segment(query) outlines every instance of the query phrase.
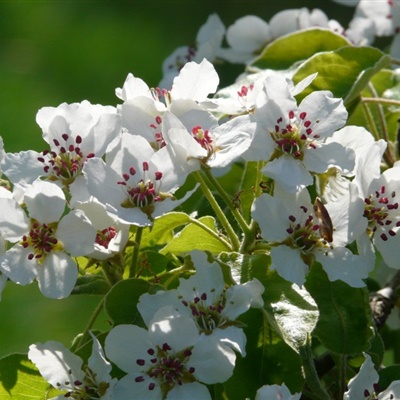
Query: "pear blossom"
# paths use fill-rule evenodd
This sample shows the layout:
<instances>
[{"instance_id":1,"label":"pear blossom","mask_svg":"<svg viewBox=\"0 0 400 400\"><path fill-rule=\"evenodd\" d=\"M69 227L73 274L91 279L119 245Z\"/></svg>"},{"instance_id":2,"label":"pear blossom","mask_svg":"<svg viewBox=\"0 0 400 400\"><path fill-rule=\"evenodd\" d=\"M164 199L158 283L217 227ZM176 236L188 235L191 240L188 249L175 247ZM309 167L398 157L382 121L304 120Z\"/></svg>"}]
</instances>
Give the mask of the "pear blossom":
<instances>
[{"instance_id":1,"label":"pear blossom","mask_svg":"<svg viewBox=\"0 0 400 400\"><path fill-rule=\"evenodd\" d=\"M343 126L347 118L347 112L341 99L333 98L331 93L326 91L315 91L305 97L298 106L293 94L298 92L291 82L286 81L283 77L276 76L265 79L263 95L258 97L259 103L256 107L252 119L257 125L252 144L243 156L246 160L259 161L268 161L262 170L265 175L275 180L276 184L288 192L294 192L312 184L313 180L311 173L322 173L327 171L329 167L339 165L342 169L351 170L354 166L354 155L352 150L334 142L326 143L326 139L330 137L335 131Z\"/></svg>"},{"instance_id":2,"label":"pear blossom","mask_svg":"<svg viewBox=\"0 0 400 400\"><path fill-rule=\"evenodd\" d=\"M272 40L270 28L267 22L256 16L252 15L247 15L236 20L234 24L228 27L226 34L226 39L230 49L221 48L218 53L220 57L228 61L236 63L247 63L255 57L263 48L268 43Z\"/></svg>"},{"instance_id":3,"label":"pear blossom","mask_svg":"<svg viewBox=\"0 0 400 400\"><path fill-rule=\"evenodd\" d=\"M73 288L77 279L78 271L76 263L71 257L81 256L92 252L95 239L95 231L90 222L81 210L73 210L63 216L66 204L65 196L61 188L53 183L37 180L24 192L24 199L29 217L25 213L11 194L2 193L0 197L0 228L5 239L14 244L5 253L0 256L0 271L11 280L23 286L37 279L41 292L46 296L53 298L63 298L69 295Z\"/></svg>"},{"instance_id":4,"label":"pear blossom","mask_svg":"<svg viewBox=\"0 0 400 400\"><path fill-rule=\"evenodd\" d=\"M200 333L213 336L220 339L224 343L245 356L245 348L246 338L242 330L235 321L238 316L245 312L251 307L259 308L263 306L263 301L261 296L264 291L262 284L256 279L242 284L234 285L226 289L220 266L215 262L208 264L207 255L203 252L195 251L190 254L197 272L188 279L180 279L179 288L166 291L158 291L155 295L145 294L141 295L137 307L147 325L158 309L165 305L172 305L177 312L193 319Z\"/></svg>"},{"instance_id":5,"label":"pear blossom","mask_svg":"<svg viewBox=\"0 0 400 400\"><path fill-rule=\"evenodd\" d=\"M400 244L400 236L399 232L400 222L400 211L398 199L400 184L400 163L398 162L391 168L387 169L381 175L380 171L381 153L377 151L365 154L363 159L360 161L357 173L353 181L355 185L357 185L359 196L364 201L364 216L368 223L368 227L365 231L364 235L369 237L387 265L391 268L399 269L400 265L398 261L398 257L397 250ZM367 238L362 236L359 240L358 246L363 249L368 249L365 243Z\"/></svg>"},{"instance_id":6,"label":"pear blossom","mask_svg":"<svg viewBox=\"0 0 400 400\"><path fill-rule=\"evenodd\" d=\"M224 167L230 164L247 150L251 144L256 125L250 121L247 116L239 116L221 124L207 129L206 120L203 125L200 118L197 120L198 124L192 127L190 131L186 129L182 122L171 113L166 112L164 116L164 124L167 124L168 128L165 132L164 139L167 144L166 148L168 152L172 152L171 157L177 154L184 154L187 161L198 159L197 168L200 168L200 162L210 167L219 168Z\"/></svg>"},{"instance_id":7,"label":"pear blossom","mask_svg":"<svg viewBox=\"0 0 400 400\"><path fill-rule=\"evenodd\" d=\"M149 143L143 137L134 135L124 132L119 139L114 141L107 154L107 163L96 157L88 160L83 169L89 194L105 205L109 213L118 217L119 222L141 226L151 226L153 219L173 209L187 198L176 200L173 194L186 179L186 173L178 166L174 165L165 148L155 152Z\"/></svg>"},{"instance_id":8,"label":"pear blossom","mask_svg":"<svg viewBox=\"0 0 400 400\"><path fill-rule=\"evenodd\" d=\"M284 383L280 386L275 384L276 385L265 385L259 389L257 391L256 395L255 400L300 400L301 393L297 393L292 395L286 385Z\"/></svg>"},{"instance_id":9,"label":"pear blossom","mask_svg":"<svg viewBox=\"0 0 400 400\"><path fill-rule=\"evenodd\" d=\"M212 62L218 57L219 52L225 32L225 27L217 14L211 14L208 18L205 24L201 26L197 34L195 44L191 46L183 46L178 48L170 55L165 59L162 65L163 77L158 86L162 88L170 89L172 82L184 66L187 63L191 61L200 61L205 58Z\"/></svg>"},{"instance_id":10,"label":"pear blossom","mask_svg":"<svg viewBox=\"0 0 400 400\"><path fill-rule=\"evenodd\" d=\"M357 400L361 399L370 400L388 400L392 399L394 400L400 398L400 380L393 381L386 390L380 392L378 383L379 379L379 376L375 369L371 358L367 353L363 353L365 360L356 376L351 379L348 384L348 390L344 393L343 400Z\"/></svg>"},{"instance_id":11,"label":"pear blossom","mask_svg":"<svg viewBox=\"0 0 400 400\"><path fill-rule=\"evenodd\" d=\"M110 375L111 369L111 364L106 360L101 346L97 338L90 332L93 342L92 349L92 353L88 361L87 365L83 365L83 360L69 350L61 343L54 341L49 341L43 344L42 343L32 344L29 348L28 357L37 367L42 376L55 388L66 392L50 400L62 400L66 398L79 399L100 399L107 400L118 399L113 396L113 388L118 379L112 379Z\"/></svg>"},{"instance_id":12,"label":"pear blossom","mask_svg":"<svg viewBox=\"0 0 400 400\"><path fill-rule=\"evenodd\" d=\"M327 214L320 216L320 210L312 205L308 191L305 189L294 194L276 192L274 197L266 193L257 198L254 202L252 209L252 215L260 227L262 237L272 243L270 253L272 260L271 269L275 269L283 278L300 286L304 283L308 270L314 260L320 263L331 281L341 280L354 287L362 287L366 285L363 281L371 270L370 264L365 262L363 258L354 254L345 246L358 238L366 228L366 222L363 216L363 203L354 190L343 196L336 202L327 203L323 206Z\"/></svg>"},{"instance_id":13,"label":"pear blossom","mask_svg":"<svg viewBox=\"0 0 400 400\"><path fill-rule=\"evenodd\" d=\"M369 19L374 22L377 36L392 36L400 26L400 0L377 0L373 1L365 0L360 0L356 8L355 16Z\"/></svg>"},{"instance_id":14,"label":"pear blossom","mask_svg":"<svg viewBox=\"0 0 400 400\"><path fill-rule=\"evenodd\" d=\"M354 150L354 167L351 171L343 170L338 166L333 166L329 168L327 172L316 175L316 180L319 196L323 198L327 202L336 200L342 195L347 193L351 182L350 178L354 177L358 172L366 154L370 156L376 153L378 158L381 159L386 148L387 144L383 139L376 141L371 133L363 127L353 126L347 126L335 132L330 138L327 138L326 143L334 142L340 144L346 148Z\"/></svg>"},{"instance_id":15,"label":"pear blossom","mask_svg":"<svg viewBox=\"0 0 400 400\"><path fill-rule=\"evenodd\" d=\"M41 153L30 150L14 154L7 153L3 168L6 176L14 183L18 183L24 186L31 183L39 177L44 177L61 185L68 187L81 175L84 163L93 156L102 157L109 143L119 135L121 127L120 117L117 113L116 108L109 106L93 105L86 101L71 104L63 103L57 107L44 107L38 111L36 120L43 132L43 139L50 145L50 150L46 150Z\"/></svg>"},{"instance_id":16,"label":"pear blossom","mask_svg":"<svg viewBox=\"0 0 400 400\"><path fill-rule=\"evenodd\" d=\"M77 202L74 207L83 211L96 231L96 236L94 244L94 252L87 255L89 257L99 260L104 260L117 254L121 254L127 243L129 238L129 224L121 223L116 217L109 214L105 205L101 203L95 198L91 197L88 201L82 202Z\"/></svg>"},{"instance_id":17,"label":"pear blossom","mask_svg":"<svg viewBox=\"0 0 400 400\"><path fill-rule=\"evenodd\" d=\"M105 351L108 358L127 374L116 384L114 393L116 398L137 400L184 399L211 400L211 396L205 384L221 383L229 379L233 372L236 357L232 349L211 336L200 335L193 319L178 313L170 306L164 306L157 312L149 323L148 330L134 325L119 325L113 328L107 336L105 343Z\"/></svg>"}]
</instances>

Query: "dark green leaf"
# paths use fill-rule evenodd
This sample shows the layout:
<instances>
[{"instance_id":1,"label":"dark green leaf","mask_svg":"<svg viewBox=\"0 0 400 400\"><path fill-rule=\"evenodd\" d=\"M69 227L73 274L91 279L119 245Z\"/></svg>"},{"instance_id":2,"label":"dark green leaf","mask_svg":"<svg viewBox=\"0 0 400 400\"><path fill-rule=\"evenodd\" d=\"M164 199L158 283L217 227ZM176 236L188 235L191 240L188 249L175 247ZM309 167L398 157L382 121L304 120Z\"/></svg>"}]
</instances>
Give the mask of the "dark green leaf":
<instances>
[{"instance_id":1,"label":"dark green leaf","mask_svg":"<svg viewBox=\"0 0 400 400\"><path fill-rule=\"evenodd\" d=\"M71 294L89 294L102 295L107 293L110 288L110 286L107 282L102 275L96 274L98 275L89 275L78 277L76 284Z\"/></svg>"},{"instance_id":2,"label":"dark green leaf","mask_svg":"<svg viewBox=\"0 0 400 400\"><path fill-rule=\"evenodd\" d=\"M144 326L144 323L137 309L137 304L140 296L145 293L148 293L151 287L149 283L141 279L128 279L118 282L109 292L105 299L105 310L115 325L122 324L133 324Z\"/></svg>"},{"instance_id":3,"label":"dark green leaf","mask_svg":"<svg viewBox=\"0 0 400 400\"><path fill-rule=\"evenodd\" d=\"M320 313L319 319L314 333L319 339L323 345L331 351L339 354L354 355L360 353L369 349L371 340L373 335L371 310L370 309L368 292L366 288L354 288L341 281L330 282L326 274L320 265L315 263L308 275L305 286L317 303Z\"/></svg>"}]
</instances>

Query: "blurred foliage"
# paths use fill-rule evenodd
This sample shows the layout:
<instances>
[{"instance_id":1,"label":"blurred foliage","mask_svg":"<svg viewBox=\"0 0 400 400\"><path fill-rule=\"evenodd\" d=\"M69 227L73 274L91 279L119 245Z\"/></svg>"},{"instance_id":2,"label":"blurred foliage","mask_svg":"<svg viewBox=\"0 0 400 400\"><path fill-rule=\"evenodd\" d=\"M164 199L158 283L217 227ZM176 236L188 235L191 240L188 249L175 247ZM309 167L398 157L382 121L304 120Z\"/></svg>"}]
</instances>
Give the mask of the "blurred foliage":
<instances>
[{"instance_id":1,"label":"blurred foliage","mask_svg":"<svg viewBox=\"0 0 400 400\"><path fill-rule=\"evenodd\" d=\"M93 103L116 105L120 102L115 95L115 88L122 86L126 76L130 72L146 81L151 86L156 86L161 79L161 63L176 47L194 43L197 31L211 13L217 12L226 26L232 24L236 19L249 14L257 15L267 21L277 12L284 9L301 7L320 8L327 13L329 18L336 19L346 26L354 10L329 1L305 0L288 0L282 1L256 0L234 1L224 0L200 1L196 0L86 1L77 0L63 1L32 1L2 0L0 5L0 83L2 100L0 110L0 134L4 140L6 152L14 152L30 149L41 151L47 147L41 139L41 132L35 121L36 112L43 106L57 106L63 102L79 102L86 99ZM23 288L9 282L3 293L0 305L0 357L11 352L27 352L28 346L35 341L60 340L69 345L74 336L85 328L78 321L87 320L99 301L98 296L87 296L84 309L81 296L71 297L60 301L43 298L35 284ZM242 66L235 66L230 74L222 66L221 79L222 86L231 83L235 76L242 71ZM99 317L97 329L107 329L105 318ZM88 315L79 319L73 318L77 313Z\"/></svg>"}]
</instances>

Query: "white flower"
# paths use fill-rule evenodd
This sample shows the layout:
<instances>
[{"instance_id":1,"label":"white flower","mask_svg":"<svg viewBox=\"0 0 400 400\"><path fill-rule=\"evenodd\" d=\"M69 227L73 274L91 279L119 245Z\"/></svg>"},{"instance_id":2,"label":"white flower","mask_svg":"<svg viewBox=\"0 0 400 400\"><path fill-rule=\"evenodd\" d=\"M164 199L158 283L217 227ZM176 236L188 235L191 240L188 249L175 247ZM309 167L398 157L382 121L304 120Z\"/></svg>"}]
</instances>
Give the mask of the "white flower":
<instances>
[{"instance_id":1,"label":"white flower","mask_svg":"<svg viewBox=\"0 0 400 400\"><path fill-rule=\"evenodd\" d=\"M379 393L379 385L378 387L379 376L374 367L371 357L367 354L363 353L365 360L356 376L351 379L348 384L348 391L344 392L343 400L358 400L362 399L369 400L387 400L391 399L395 400L400 398L400 380L393 381L387 389Z\"/></svg>"},{"instance_id":2,"label":"white flower","mask_svg":"<svg viewBox=\"0 0 400 400\"><path fill-rule=\"evenodd\" d=\"M109 143L119 135L121 127L120 117L117 113L115 108L110 106L93 105L86 101L71 104L63 103L56 108L52 107L44 107L38 111L36 119L43 132L43 138L50 145L50 150L45 150L40 154L34 151L25 151L15 154L7 154L4 167L4 172L13 183L31 183L41 176L65 186L71 185L81 174L83 166L87 159L95 156L102 157Z\"/></svg>"},{"instance_id":3,"label":"white flower","mask_svg":"<svg viewBox=\"0 0 400 400\"><path fill-rule=\"evenodd\" d=\"M348 178L356 176L360 168L360 163L362 164L367 153L369 158L375 158L371 155L375 153L380 160L386 148L387 144L383 139L376 141L371 133L363 127L353 126L347 126L334 133L331 137L326 140L326 143L335 142L340 144L346 148L353 150L355 158L354 168L350 171L346 170L342 170L339 166L329 168L327 172L317 176L318 194L327 201L333 201L337 199L342 195L348 193L350 182Z\"/></svg>"},{"instance_id":4,"label":"white flower","mask_svg":"<svg viewBox=\"0 0 400 400\"><path fill-rule=\"evenodd\" d=\"M400 0L377 0L373 1L367 0L360 0L357 6L355 16L372 20L374 23L377 36L389 36L394 34L400 25Z\"/></svg>"},{"instance_id":5,"label":"white flower","mask_svg":"<svg viewBox=\"0 0 400 400\"><path fill-rule=\"evenodd\" d=\"M74 208L83 210L85 214L91 222L97 233L94 245L94 252L87 255L89 257L99 260L104 260L113 256L116 254L121 254L129 238L129 225L119 222L116 217L114 217L107 213L106 206L99 202L99 201L92 197L87 202L77 202Z\"/></svg>"},{"instance_id":6,"label":"white flower","mask_svg":"<svg viewBox=\"0 0 400 400\"><path fill-rule=\"evenodd\" d=\"M13 197L4 195L0 197L0 227L5 239L15 244L0 257L0 269L10 279L22 285L28 284L37 279L41 292L46 296L53 298L63 298L69 295L75 284L78 273L76 263L71 257L85 255L93 251L93 245L96 233L94 229L82 211L78 210L71 211L63 217L66 204L65 197L61 189L55 184L39 180L34 182L26 191L24 195L24 201L29 214L29 219Z\"/></svg>"},{"instance_id":7,"label":"white flower","mask_svg":"<svg viewBox=\"0 0 400 400\"><path fill-rule=\"evenodd\" d=\"M200 161L210 167L221 168L230 164L247 150L251 144L254 132L256 128L255 124L251 122L247 116L242 116L236 117L218 126L212 127L208 130L206 125L201 125L201 118L197 119L198 124L194 125L189 132L179 119L172 114L168 112L164 114L164 123L169 127L165 131L164 138L167 144L166 149L172 156L186 154L182 157L188 161L195 159L197 162L197 169L200 168Z\"/></svg>"},{"instance_id":8,"label":"white flower","mask_svg":"<svg viewBox=\"0 0 400 400\"><path fill-rule=\"evenodd\" d=\"M205 58L212 62L215 60L219 53L219 52L225 32L225 27L217 14L211 14L208 18L205 24L201 26L197 34L195 46L183 46L178 48L169 56L165 59L162 66L163 74L163 78L158 86L169 90L174 78L188 62L193 61L199 62Z\"/></svg>"},{"instance_id":9,"label":"white flower","mask_svg":"<svg viewBox=\"0 0 400 400\"><path fill-rule=\"evenodd\" d=\"M230 47L227 49L220 49L219 54L220 57L231 62L238 63L246 63L253 59L267 43L272 40L269 26L265 21L258 17L253 15L247 15L236 20L234 24L228 27L226 34L226 40Z\"/></svg>"},{"instance_id":10,"label":"white flower","mask_svg":"<svg viewBox=\"0 0 400 400\"><path fill-rule=\"evenodd\" d=\"M114 398L112 392L117 379L111 379L110 375L111 369L111 365L105 358L100 344L95 336L91 334L93 341L92 350L92 354L88 360L88 364L82 367L83 360L66 348L63 344L54 341L50 341L43 344L39 343L30 345L29 350L28 357L37 367L42 376L55 388L59 390L65 390L67 392L52 399L53 400L63 400L68 397L75 399L97 399L110 400Z\"/></svg>"},{"instance_id":11,"label":"white flower","mask_svg":"<svg viewBox=\"0 0 400 400\"><path fill-rule=\"evenodd\" d=\"M286 385L284 383L280 386L275 384L276 385L266 385L257 390L255 400L299 400L301 396L301 393L297 393L292 395Z\"/></svg>"},{"instance_id":12,"label":"white flower","mask_svg":"<svg viewBox=\"0 0 400 400\"><path fill-rule=\"evenodd\" d=\"M225 290L225 286L221 268L216 262L209 264L205 253L198 251L193 251L191 256L197 272L188 279L180 279L179 288L166 291L158 291L155 295L145 294L141 296L137 307L147 325L158 309L165 305L171 305L181 314L193 319L200 333L212 335L242 354L245 355L245 348L246 338L241 328L235 326L235 320L251 307L263 307L262 295L264 288L258 280L254 279L244 284L234 285Z\"/></svg>"},{"instance_id":13,"label":"white flower","mask_svg":"<svg viewBox=\"0 0 400 400\"><path fill-rule=\"evenodd\" d=\"M367 278L371 266L360 257L353 254L345 246L358 238L366 227L366 221L362 217L363 207L362 202L355 193L351 192L341 197L338 201L324 205L327 215L321 215L321 210L315 209L311 203L308 191L305 189L295 194L277 193L273 197L265 193L255 200L252 210L253 217L259 224L263 238L271 242L272 247L270 252L272 260L271 268L276 270L283 278L299 285L304 283L306 274L310 265L315 260L321 263L331 281L341 280L354 287L361 287L365 285L362 279Z\"/></svg>"},{"instance_id":14,"label":"white flower","mask_svg":"<svg viewBox=\"0 0 400 400\"><path fill-rule=\"evenodd\" d=\"M365 154L364 158L360 160L358 170L353 182L357 185L360 197L364 202L364 216L368 222L368 226L366 233L371 239L374 245L379 251L383 259L388 266L392 268L399 269L400 265L398 261L398 249L400 245L400 236L399 232L400 224L400 209L398 199L400 188L400 163L398 162L391 168L388 169L381 174L380 169L381 153L377 151Z\"/></svg>"},{"instance_id":15,"label":"white flower","mask_svg":"<svg viewBox=\"0 0 400 400\"><path fill-rule=\"evenodd\" d=\"M179 187L186 177L186 173L172 162L165 148L155 152L148 142L143 137L129 134L125 132L118 141L113 143L107 154L107 163L96 157L88 160L83 170L86 179L88 192L102 203L107 206L107 211L116 216L123 223L134 224L140 226L147 226L152 224L153 219L171 210L187 198L175 200L173 194Z\"/></svg>"},{"instance_id":16,"label":"white flower","mask_svg":"<svg viewBox=\"0 0 400 400\"><path fill-rule=\"evenodd\" d=\"M210 384L224 382L232 375L236 357L234 352L215 338L204 336L199 334L193 319L179 314L170 306L165 306L160 309L149 324L148 330L132 325L119 325L113 328L108 335L105 342L105 349L107 357L121 369L128 374L117 383L115 390L116 399L158 400L165 399L171 400L186 399L210 400L211 397L206 387L201 383Z\"/></svg>"},{"instance_id":17,"label":"white flower","mask_svg":"<svg viewBox=\"0 0 400 400\"><path fill-rule=\"evenodd\" d=\"M264 85L265 89L259 96L253 119L257 126L251 146L243 156L246 160L257 161L269 161L261 171L267 176L275 180L280 187L289 192L297 191L313 183L313 178L310 172L321 173L327 171L329 167L339 165L342 169L351 170L354 166L354 155L352 149L347 149L335 142L326 143L326 139L330 137L335 131L343 126L347 118L347 112L341 99L332 98L331 93L326 91L317 91L310 94L302 100L298 106L294 95L304 88L310 81L299 83L295 88L291 82L279 76L266 78Z\"/></svg>"}]
</instances>

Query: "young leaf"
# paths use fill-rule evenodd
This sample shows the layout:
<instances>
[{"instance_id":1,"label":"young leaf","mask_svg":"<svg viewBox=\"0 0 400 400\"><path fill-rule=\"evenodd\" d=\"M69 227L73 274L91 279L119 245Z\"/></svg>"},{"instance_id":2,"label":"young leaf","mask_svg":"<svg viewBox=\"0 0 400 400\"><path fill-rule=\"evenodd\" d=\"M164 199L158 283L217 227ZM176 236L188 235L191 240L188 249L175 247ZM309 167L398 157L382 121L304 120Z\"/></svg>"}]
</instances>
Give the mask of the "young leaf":
<instances>
[{"instance_id":1,"label":"young leaf","mask_svg":"<svg viewBox=\"0 0 400 400\"><path fill-rule=\"evenodd\" d=\"M255 59L251 65L263 69L269 69L282 70L290 68L294 63L305 60L317 53L333 50L349 45L349 42L342 36L336 34L330 30L322 28L313 28L291 33L279 38L267 45L260 55Z\"/></svg>"},{"instance_id":2,"label":"young leaf","mask_svg":"<svg viewBox=\"0 0 400 400\"><path fill-rule=\"evenodd\" d=\"M161 251L162 254L172 253L179 254L192 251L193 250L200 250L209 251L214 254L217 254L224 251L229 251L231 250L225 241L219 239L214 218L210 216L199 218L199 222L209 229L203 229L196 224L192 223L187 226L172 239Z\"/></svg>"},{"instance_id":3,"label":"young leaf","mask_svg":"<svg viewBox=\"0 0 400 400\"><path fill-rule=\"evenodd\" d=\"M299 101L314 91L323 90L328 90L332 92L334 97L339 97L344 99L344 105L349 106L359 96L361 91L367 86L372 77L382 69L386 67L390 64L390 56L375 48L369 47L357 47L347 46L334 51L319 53L310 58L301 65L293 77L294 84L309 76L317 71L318 75L306 89L298 95Z\"/></svg>"},{"instance_id":4,"label":"young leaf","mask_svg":"<svg viewBox=\"0 0 400 400\"><path fill-rule=\"evenodd\" d=\"M52 398L61 393L50 386L48 382L42 377L34 364L23 354L12 354L1 359L0 360L0 400L6 400L10 399L15 400L44 400Z\"/></svg>"}]
</instances>

